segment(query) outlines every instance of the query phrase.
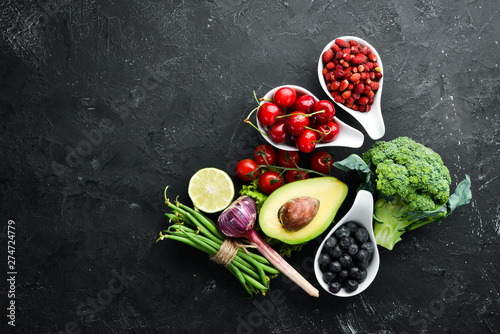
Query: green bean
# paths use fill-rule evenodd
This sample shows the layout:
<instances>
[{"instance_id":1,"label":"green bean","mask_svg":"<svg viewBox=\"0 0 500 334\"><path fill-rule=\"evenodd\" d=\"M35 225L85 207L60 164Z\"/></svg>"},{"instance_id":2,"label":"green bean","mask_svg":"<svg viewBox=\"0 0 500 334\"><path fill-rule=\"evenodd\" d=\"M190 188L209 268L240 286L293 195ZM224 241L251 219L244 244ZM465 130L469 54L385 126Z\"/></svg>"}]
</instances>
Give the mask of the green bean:
<instances>
[{"instance_id":1,"label":"green bean","mask_svg":"<svg viewBox=\"0 0 500 334\"><path fill-rule=\"evenodd\" d=\"M245 273L242 273L243 276L247 282L251 283L254 287L258 288L258 290L264 291L268 290L268 288L257 281L251 277L246 275Z\"/></svg>"},{"instance_id":2,"label":"green bean","mask_svg":"<svg viewBox=\"0 0 500 334\"><path fill-rule=\"evenodd\" d=\"M247 292L248 293L252 296L252 292L249 288L247 283L243 275L234 265L230 264L227 268L233 273L243 286Z\"/></svg>"},{"instance_id":3,"label":"green bean","mask_svg":"<svg viewBox=\"0 0 500 334\"><path fill-rule=\"evenodd\" d=\"M194 224L208 237L213 240L217 240L217 237L211 233L209 229L199 222L188 212L179 207L175 206L172 204L176 211L180 212L183 216L185 216Z\"/></svg>"},{"instance_id":4,"label":"green bean","mask_svg":"<svg viewBox=\"0 0 500 334\"><path fill-rule=\"evenodd\" d=\"M189 212L198 219L198 221L202 224L208 229L217 237L220 239L224 239L224 235L217 229L216 224L207 217L202 214L183 204L180 204L181 208L182 208Z\"/></svg>"}]
</instances>

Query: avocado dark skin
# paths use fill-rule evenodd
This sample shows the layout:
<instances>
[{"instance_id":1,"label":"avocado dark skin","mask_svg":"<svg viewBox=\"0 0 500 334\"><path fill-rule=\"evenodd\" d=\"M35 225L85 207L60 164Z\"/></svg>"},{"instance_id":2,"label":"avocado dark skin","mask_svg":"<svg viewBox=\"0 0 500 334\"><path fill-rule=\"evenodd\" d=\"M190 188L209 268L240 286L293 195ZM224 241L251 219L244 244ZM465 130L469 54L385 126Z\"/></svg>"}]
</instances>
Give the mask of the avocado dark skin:
<instances>
[{"instance_id":1,"label":"avocado dark skin","mask_svg":"<svg viewBox=\"0 0 500 334\"><path fill-rule=\"evenodd\" d=\"M287 202L282 205L278 213L278 218L280 222L285 229L289 231L297 231L303 228L310 223L315 216L319 208L320 203L317 199L310 197L303 196L288 200Z\"/></svg>"}]
</instances>

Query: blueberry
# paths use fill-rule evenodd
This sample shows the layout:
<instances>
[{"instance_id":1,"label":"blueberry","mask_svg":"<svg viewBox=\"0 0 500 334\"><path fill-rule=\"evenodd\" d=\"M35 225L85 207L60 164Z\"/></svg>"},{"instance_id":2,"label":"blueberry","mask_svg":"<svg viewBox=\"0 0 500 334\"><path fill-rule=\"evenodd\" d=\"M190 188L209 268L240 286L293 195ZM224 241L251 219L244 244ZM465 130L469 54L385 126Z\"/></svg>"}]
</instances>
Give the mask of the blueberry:
<instances>
[{"instance_id":1,"label":"blueberry","mask_svg":"<svg viewBox=\"0 0 500 334\"><path fill-rule=\"evenodd\" d=\"M347 250L347 253L352 256L354 256L358 253L359 247L356 243L352 243L354 244L351 244Z\"/></svg>"},{"instance_id":2,"label":"blueberry","mask_svg":"<svg viewBox=\"0 0 500 334\"><path fill-rule=\"evenodd\" d=\"M339 273L342 269L342 266L340 262L338 261L335 261L331 262L328 268L331 272L335 273Z\"/></svg>"},{"instance_id":3,"label":"blueberry","mask_svg":"<svg viewBox=\"0 0 500 334\"><path fill-rule=\"evenodd\" d=\"M344 285L345 289L352 292L353 291L355 291L358 287L358 282L355 280L350 279L346 281Z\"/></svg>"},{"instance_id":4,"label":"blueberry","mask_svg":"<svg viewBox=\"0 0 500 334\"><path fill-rule=\"evenodd\" d=\"M342 249L340 249L339 245L336 245L332 250L328 251L328 253L332 259L339 259L343 252Z\"/></svg>"},{"instance_id":5,"label":"blueberry","mask_svg":"<svg viewBox=\"0 0 500 334\"><path fill-rule=\"evenodd\" d=\"M358 268L362 269L366 269L369 265L369 261L367 260L362 261L357 263Z\"/></svg>"},{"instance_id":6,"label":"blueberry","mask_svg":"<svg viewBox=\"0 0 500 334\"><path fill-rule=\"evenodd\" d=\"M327 251L333 249L337 244L337 240L333 235L326 240L324 245L323 247L325 251Z\"/></svg>"},{"instance_id":7,"label":"blueberry","mask_svg":"<svg viewBox=\"0 0 500 334\"><path fill-rule=\"evenodd\" d=\"M337 275L329 271L325 271L327 272L323 273L323 281L328 284L334 280L336 276Z\"/></svg>"},{"instance_id":8,"label":"blueberry","mask_svg":"<svg viewBox=\"0 0 500 334\"><path fill-rule=\"evenodd\" d=\"M318 263L321 265L327 266L331 263L331 259L329 255L325 253L323 253L319 256L318 261Z\"/></svg>"},{"instance_id":9,"label":"blueberry","mask_svg":"<svg viewBox=\"0 0 500 334\"><path fill-rule=\"evenodd\" d=\"M340 283L336 281L334 281L329 284L329 291L333 293L338 293L342 287Z\"/></svg>"},{"instance_id":10,"label":"blueberry","mask_svg":"<svg viewBox=\"0 0 500 334\"><path fill-rule=\"evenodd\" d=\"M349 277L353 279L355 279L359 277L360 273L360 269L357 267L351 267L349 270Z\"/></svg>"},{"instance_id":11,"label":"blueberry","mask_svg":"<svg viewBox=\"0 0 500 334\"><path fill-rule=\"evenodd\" d=\"M360 249L354 257L356 261L361 262L367 260L369 256L368 252L364 249Z\"/></svg>"},{"instance_id":12,"label":"blueberry","mask_svg":"<svg viewBox=\"0 0 500 334\"><path fill-rule=\"evenodd\" d=\"M350 255L346 253L342 254L339 260L339 261L344 268L348 268L352 266L353 264L353 263L352 259Z\"/></svg>"},{"instance_id":13,"label":"blueberry","mask_svg":"<svg viewBox=\"0 0 500 334\"><path fill-rule=\"evenodd\" d=\"M319 265L321 272L325 272L328 271L328 266L323 265Z\"/></svg>"},{"instance_id":14,"label":"blueberry","mask_svg":"<svg viewBox=\"0 0 500 334\"><path fill-rule=\"evenodd\" d=\"M375 247L373 243L369 241L365 241L367 242L362 243L360 248L366 250L368 254L370 254L374 253L374 251Z\"/></svg>"},{"instance_id":15,"label":"blueberry","mask_svg":"<svg viewBox=\"0 0 500 334\"><path fill-rule=\"evenodd\" d=\"M347 250L352 243L349 237L344 237L340 239L339 244L340 249L345 250Z\"/></svg>"},{"instance_id":16,"label":"blueberry","mask_svg":"<svg viewBox=\"0 0 500 334\"><path fill-rule=\"evenodd\" d=\"M352 234L357 231L358 227L356 223L352 222L349 222L345 224L347 228L351 231Z\"/></svg>"},{"instance_id":17,"label":"blueberry","mask_svg":"<svg viewBox=\"0 0 500 334\"><path fill-rule=\"evenodd\" d=\"M349 274L347 269L342 269L339 274L338 273L339 278L345 279L349 277Z\"/></svg>"},{"instance_id":18,"label":"blueberry","mask_svg":"<svg viewBox=\"0 0 500 334\"><path fill-rule=\"evenodd\" d=\"M359 282L357 283L361 283L364 282L367 276L367 272L366 269L361 269L357 278L355 279Z\"/></svg>"},{"instance_id":19,"label":"blueberry","mask_svg":"<svg viewBox=\"0 0 500 334\"><path fill-rule=\"evenodd\" d=\"M369 238L369 236L368 231L364 228L360 228L355 232L354 236L357 242L362 243L366 242Z\"/></svg>"},{"instance_id":20,"label":"blueberry","mask_svg":"<svg viewBox=\"0 0 500 334\"><path fill-rule=\"evenodd\" d=\"M347 237L350 235L350 231L345 225L341 225L335 232L335 236L340 239L340 238Z\"/></svg>"}]
</instances>

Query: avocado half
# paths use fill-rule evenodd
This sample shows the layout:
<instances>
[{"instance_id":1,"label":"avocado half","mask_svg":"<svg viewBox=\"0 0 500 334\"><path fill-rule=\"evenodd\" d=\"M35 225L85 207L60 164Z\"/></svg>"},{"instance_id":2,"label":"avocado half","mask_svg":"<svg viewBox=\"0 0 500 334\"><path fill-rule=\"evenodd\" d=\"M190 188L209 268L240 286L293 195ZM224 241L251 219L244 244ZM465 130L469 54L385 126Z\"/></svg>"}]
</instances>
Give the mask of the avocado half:
<instances>
[{"instance_id":1,"label":"avocado half","mask_svg":"<svg viewBox=\"0 0 500 334\"><path fill-rule=\"evenodd\" d=\"M276 190L266 199L261 208L259 215L259 224L262 231L268 236L279 240L288 244L300 244L306 242L315 238L325 231L333 221L337 212L348 193L348 186L334 177L316 177L286 184ZM309 197L318 201L319 205L315 215L305 226L298 230L292 231L285 228L280 220L280 209L288 202L295 199Z\"/></svg>"}]
</instances>

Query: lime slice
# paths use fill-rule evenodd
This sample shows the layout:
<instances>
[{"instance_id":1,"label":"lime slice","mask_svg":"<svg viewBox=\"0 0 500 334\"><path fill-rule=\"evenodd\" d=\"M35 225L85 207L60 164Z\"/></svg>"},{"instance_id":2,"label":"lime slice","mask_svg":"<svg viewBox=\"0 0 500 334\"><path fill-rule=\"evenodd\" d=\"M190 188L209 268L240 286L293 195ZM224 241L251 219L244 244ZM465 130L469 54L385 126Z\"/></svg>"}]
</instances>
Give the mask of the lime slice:
<instances>
[{"instance_id":1,"label":"lime slice","mask_svg":"<svg viewBox=\"0 0 500 334\"><path fill-rule=\"evenodd\" d=\"M219 212L229 206L233 199L235 192L233 183L229 175L220 169L210 167L201 169L194 174L189 181L188 194L192 201L195 207L204 212L209 213Z\"/></svg>"}]
</instances>

